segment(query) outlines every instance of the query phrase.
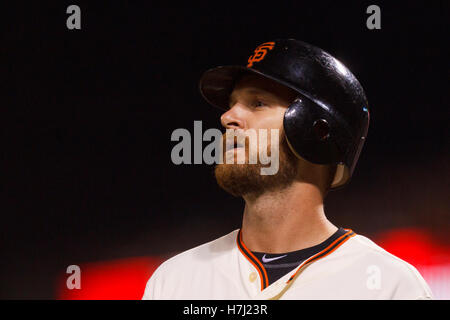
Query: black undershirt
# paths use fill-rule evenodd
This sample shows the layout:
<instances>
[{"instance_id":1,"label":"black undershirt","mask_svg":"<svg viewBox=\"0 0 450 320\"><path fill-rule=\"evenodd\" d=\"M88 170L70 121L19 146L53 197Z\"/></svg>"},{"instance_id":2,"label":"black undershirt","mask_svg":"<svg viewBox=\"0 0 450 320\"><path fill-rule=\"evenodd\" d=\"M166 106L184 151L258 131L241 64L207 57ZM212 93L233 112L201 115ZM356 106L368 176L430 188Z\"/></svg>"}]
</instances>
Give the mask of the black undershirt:
<instances>
[{"instance_id":1,"label":"black undershirt","mask_svg":"<svg viewBox=\"0 0 450 320\"><path fill-rule=\"evenodd\" d=\"M296 251L284 253L270 254L259 252L252 252L260 261L266 270L269 282L269 285L273 283L285 275L299 266L305 260L321 251L331 244L335 240L346 232L345 228L340 228L326 240L319 244L314 246ZM278 259L270 260L277 257Z\"/></svg>"}]
</instances>

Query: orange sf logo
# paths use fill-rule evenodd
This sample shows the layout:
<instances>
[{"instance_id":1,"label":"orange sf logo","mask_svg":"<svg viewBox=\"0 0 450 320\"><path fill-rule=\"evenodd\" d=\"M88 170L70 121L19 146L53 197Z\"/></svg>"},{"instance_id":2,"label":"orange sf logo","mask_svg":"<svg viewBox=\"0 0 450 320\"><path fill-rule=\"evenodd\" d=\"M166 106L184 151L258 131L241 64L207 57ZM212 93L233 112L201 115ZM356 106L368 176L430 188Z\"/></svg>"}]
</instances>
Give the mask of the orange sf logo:
<instances>
[{"instance_id":1,"label":"orange sf logo","mask_svg":"<svg viewBox=\"0 0 450 320\"><path fill-rule=\"evenodd\" d=\"M275 44L275 42L267 42L260 45L254 50L254 54L253 55L249 57L247 67L252 67L254 62L258 62L264 59L265 56L268 51L268 50L272 50Z\"/></svg>"}]
</instances>

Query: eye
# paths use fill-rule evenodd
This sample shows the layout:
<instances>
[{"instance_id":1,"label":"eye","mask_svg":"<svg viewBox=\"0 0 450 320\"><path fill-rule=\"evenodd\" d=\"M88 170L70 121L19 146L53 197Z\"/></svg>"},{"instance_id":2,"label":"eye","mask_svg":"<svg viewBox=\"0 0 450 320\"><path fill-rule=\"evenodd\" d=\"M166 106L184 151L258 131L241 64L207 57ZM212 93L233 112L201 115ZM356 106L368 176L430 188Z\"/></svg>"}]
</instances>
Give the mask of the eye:
<instances>
[{"instance_id":1,"label":"eye","mask_svg":"<svg viewBox=\"0 0 450 320\"><path fill-rule=\"evenodd\" d=\"M261 107L266 106L266 103L262 102L264 101L259 100L255 100L253 104L255 108L256 107Z\"/></svg>"}]
</instances>

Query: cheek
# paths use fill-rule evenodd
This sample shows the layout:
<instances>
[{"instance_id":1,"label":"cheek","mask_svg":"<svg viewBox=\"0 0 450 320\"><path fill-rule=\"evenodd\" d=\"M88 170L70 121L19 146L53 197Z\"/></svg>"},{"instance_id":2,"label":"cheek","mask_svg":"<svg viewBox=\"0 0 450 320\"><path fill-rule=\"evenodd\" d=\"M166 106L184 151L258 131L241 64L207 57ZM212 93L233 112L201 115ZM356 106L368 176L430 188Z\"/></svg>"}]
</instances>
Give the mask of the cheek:
<instances>
[{"instance_id":1,"label":"cheek","mask_svg":"<svg viewBox=\"0 0 450 320\"><path fill-rule=\"evenodd\" d=\"M251 126L256 129L277 129L281 130L283 126L283 122L284 114L287 108L283 107L269 109L265 112L262 112L255 117L253 122Z\"/></svg>"},{"instance_id":2,"label":"cheek","mask_svg":"<svg viewBox=\"0 0 450 320\"><path fill-rule=\"evenodd\" d=\"M252 142L254 149L252 150L259 150L260 146L269 151L272 143L277 145L281 140L283 129L283 122L284 114L287 108L283 107L284 108L280 108L270 109L262 115L263 111L259 116L253 118L254 122L252 128L256 129L257 141ZM266 133L262 135L259 129L266 129ZM272 137L272 134L276 134L278 137ZM272 132L271 129L277 129L277 131Z\"/></svg>"}]
</instances>

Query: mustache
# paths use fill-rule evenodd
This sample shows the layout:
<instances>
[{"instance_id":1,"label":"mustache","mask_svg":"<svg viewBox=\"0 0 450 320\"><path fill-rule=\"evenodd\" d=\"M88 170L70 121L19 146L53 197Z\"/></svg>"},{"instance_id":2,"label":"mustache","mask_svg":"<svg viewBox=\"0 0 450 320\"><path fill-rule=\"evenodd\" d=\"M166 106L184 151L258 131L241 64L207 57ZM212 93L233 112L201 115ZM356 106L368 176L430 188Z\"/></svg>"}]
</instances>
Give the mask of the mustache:
<instances>
[{"instance_id":1,"label":"mustache","mask_svg":"<svg viewBox=\"0 0 450 320\"><path fill-rule=\"evenodd\" d=\"M258 131L255 129L227 129L222 135L222 146L223 150L227 151L231 149L236 148L245 147L248 151L249 145L256 146L262 145L266 146L270 146L272 138L273 130L277 130L276 136L277 135L279 139L278 129L258 129ZM281 141L284 139L284 135L281 135ZM261 134L264 133L264 135Z\"/></svg>"},{"instance_id":2,"label":"mustache","mask_svg":"<svg viewBox=\"0 0 450 320\"><path fill-rule=\"evenodd\" d=\"M227 129L225 133L222 134L221 139L222 147L220 151L220 159L227 164L256 164L260 166L271 168L278 167L280 153L285 151L282 145L284 141L283 134L280 142L280 129L266 128L261 129L249 129L245 130L241 129ZM269 170L263 169L265 174ZM238 150L240 151L234 154Z\"/></svg>"}]
</instances>

